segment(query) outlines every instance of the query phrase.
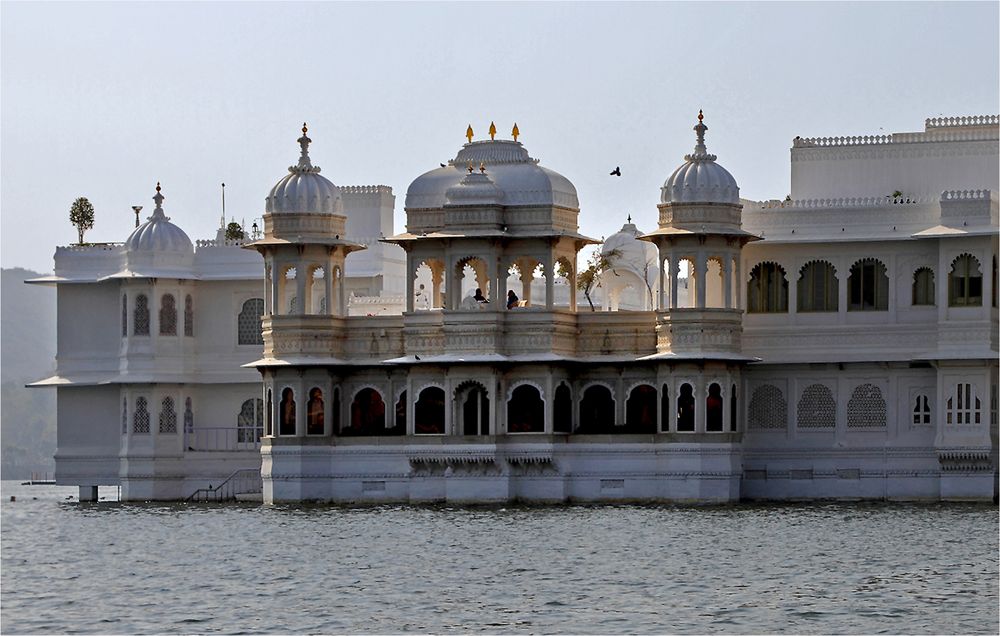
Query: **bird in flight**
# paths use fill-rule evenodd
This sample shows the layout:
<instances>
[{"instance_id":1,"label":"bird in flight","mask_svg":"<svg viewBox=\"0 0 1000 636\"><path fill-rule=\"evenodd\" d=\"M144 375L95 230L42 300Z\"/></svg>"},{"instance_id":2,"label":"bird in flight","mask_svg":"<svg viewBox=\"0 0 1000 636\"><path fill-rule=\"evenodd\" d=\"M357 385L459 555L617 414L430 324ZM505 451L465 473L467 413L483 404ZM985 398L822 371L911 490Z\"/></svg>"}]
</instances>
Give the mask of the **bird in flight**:
<instances>
[{"instance_id":1,"label":"bird in flight","mask_svg":"<svg viewBox=\"0 0 1000 636\"><path fill-rule=\"evenodd\" d=\"M619 176L620 178L621 174L620 167L616 166L616 168L612 171L610 173L611 176Z\"/></svg>"},{"instance_id":2,"label":"bird in flight","mask_svg":"<svg viewBox=\"0 0 1000 636\"><path fill-rule=\"evenodd\" d=\"M447 166L443 163L439 163L440 167L444 168L445 167Z\"/></svg>"}]
</instances>

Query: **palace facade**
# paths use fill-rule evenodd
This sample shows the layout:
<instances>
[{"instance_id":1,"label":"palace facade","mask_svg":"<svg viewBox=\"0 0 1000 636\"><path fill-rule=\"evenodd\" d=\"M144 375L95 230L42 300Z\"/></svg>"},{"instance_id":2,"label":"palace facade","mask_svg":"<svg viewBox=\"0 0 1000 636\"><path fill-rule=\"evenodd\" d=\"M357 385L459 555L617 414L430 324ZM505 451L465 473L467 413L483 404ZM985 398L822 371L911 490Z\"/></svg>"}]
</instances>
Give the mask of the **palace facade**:
<instances>
[{"instance_id":1,"label":"palace facade","mask_svg":"<svg viewBox=\"0 0 1000 636\"><path fill-rule=\"evenodd\" d=\"M784 200L756 202L740 199L737 181L706 148L707 127L699 114L694 148L662 186L655 218L631 220L602 246L607 259L596 312L577 293L581 249L599 242L579 232L580 205L572 182L534 159L518 138L469 140L448 163L416 178L405 193L406 231L392 232L392 191L385 187L337 187L313 165L304 127L298 160L267 196L262 237L248 242L192 241L165 216L159 189L153 215L122 244L57 249L55 275L32 281L57 285L59 314L58 374L35 385L57 387L59 408L57 482L79 485L85 497L99 484L121 484L123 499L178 499L238 477L259 484L264 501L734 501L742 499L874 499L993 500L997 483L997 389L998 117L929 118L923 132L792 141L792 193Z\"/></svg>"}]
</instances>

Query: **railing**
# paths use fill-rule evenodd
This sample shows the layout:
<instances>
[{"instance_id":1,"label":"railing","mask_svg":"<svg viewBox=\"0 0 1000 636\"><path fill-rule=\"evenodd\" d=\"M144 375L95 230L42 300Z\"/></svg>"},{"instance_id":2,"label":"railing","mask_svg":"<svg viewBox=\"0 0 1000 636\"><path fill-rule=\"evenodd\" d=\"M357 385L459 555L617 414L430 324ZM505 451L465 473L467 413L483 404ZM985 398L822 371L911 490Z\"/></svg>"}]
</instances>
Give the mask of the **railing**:
<instances>
[{"instance_id":1,"label":"railing","mask_svg":"<svg viewBox=\"0 0 1000 636\"><path fill-rule=\"evenodd\" d=\"M877 197L820 198L777 201L751 202L747 207L751 209L765 209L788 208L802 209L831 208L879 208L894 205L922 205L931 203L932 199L925 197L910 197L904 196L894 197L884 196Z\"/></svg>"},{"instance_id":2,"label":"railing","mask_svg":"<svg viewBox=\"0 0 1000 636\"><path fill-rule=\"evenodd\" d=\"M189 451L251 451L260 449L260 438L263 429L223 427L199 427L185 434L185 449Z\"/></svg>"},{"instance_id":3,"label":"railing","mask_svg":"<svg viewBox=\"0 0 1000 636\"><path fill-rule=\"evenodd\" d=\"M941 193L941 200L985 200L991 198L991 191L987 189L977 189L975 190L946 190Z\"/></svg>"},{"instance_id":4,"label":"railing","mask_svg":"<svg viewBox=\"0 0 1000 636\"><path fill-rule=\"evenodd\" d=\"M213 239L200 239L202 240L197 240L195 244L197 248L216 247L239 247L245 244L249 240L239 239L232 240L228 239L222 241Z\"/></svg>"},{"instance_id":5,"label":"railing","mask_svg":"<svg viewBox=\"0 0 1000 636\"><path fill-rule=\"evenodd\" d=\"M944 127L996 125L1000 122L1000 116L996 115L979 115L977 116L945 117L929 118L925 120L925 129Z\"/></svg>"},{"instance_id":6,"label":"railing","mask_svg":"<svg viewBox=\"0 0 1000 636\"><path fill-rule=\"evenodd\" d=\"M187 497L186 501L204 502L211 501L218 502L236 500L238 495L247 494L257 494L262 493L262 478L259 469L239 469L231 474L222 482L216 486L210 485L206 488L200 488Z\"/></svg>"}]
</instances>

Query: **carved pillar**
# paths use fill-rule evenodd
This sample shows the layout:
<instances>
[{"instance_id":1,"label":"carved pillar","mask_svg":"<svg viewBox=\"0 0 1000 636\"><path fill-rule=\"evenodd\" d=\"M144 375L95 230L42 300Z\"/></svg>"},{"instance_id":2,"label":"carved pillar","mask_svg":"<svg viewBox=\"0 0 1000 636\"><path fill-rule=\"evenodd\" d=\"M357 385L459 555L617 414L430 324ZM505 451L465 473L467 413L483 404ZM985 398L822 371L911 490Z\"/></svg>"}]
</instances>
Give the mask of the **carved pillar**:
<instances>
[{"instance_id":1,"label":"carved pillar","mask_svg":"<svg viewBox=\"0 0 1000 636\"><path fill-rule=\"evenodd\" d=\"M531 306L531 286L533 279L534 266L527 268L528 262L524 260L518 262L518 266L520 275L520 279L522 283L522 293L521 298L529 306Z\"/></svg>"},{"instance_id":2,"label":"carved pillar","mask_svg":"<svg viewBox=\"0 0 1000 636\"><path fill-rule=\"evenodd\" d=\"M545 284L546 296L546 309L550 311L553 309L554 303L554 264L551 252L546 258L544 265Z\"/></svg>"},{"instance_id":3,"label":"carved pillar","mask_svg":"<svg viewBox=\"0 0 1000 636\"><path fill-rule=\"evenodd\" d=\"M496 310L501 310L506 309L508 287L507 289L507 275L508 269L504 264L501 258L497 256L494 260L496 286L497 288Z\"/></svg>"},{"instance_id":4,"label":"carved pillar","mask_svg":"<svg viewBox=\"0 0 1000 636\"><path fill-rule=\"evenodd\" d=\"M296 312L301 315L308 313L307 304L306 282L311 276L305 264L301 262L297 262L295 284L296 282Z\"/></svg>"},{"instance_id":5,"label":"carved pillar","mask_svg":"<svg viewBox=\"0 0 1000 636\"><path fill-rule=\"evenodd\" d=\"M576 255L574 255L573 266L569 276L570 294L570 307L571 311L576 312L577 310L577 273L578 265Z\"/></svg>"},{"instance_id":6,"label":"carved pillar","mask_svg":"<svg viewBox=\"0 0 1000 636\"><path fill-rule=\"evenodd\" d=\"M696 307L703 310L706 306L707 261L703 252L697 252L695 259L695 269L694 273L696 297Z\"/></svg>"},{"instance_id":7,"label":"carved pillar","mask_svg":"<svg viewBox=\"0 0 1000 636\"><path fill-rule=\"evenodd\" d=\"M544 419L543 430L545 434L553 434L554 394L552 370L550 367L546 378L545 389L545 398Z\"/></svg>"},{"instance_id":8,"label":"carved pillar","mask_svg":"<svg viewBox=\"0 0 1000 636\"><path fill-rule=\"evenodd\" d=\"M678 309L678 275L679 263L676 255L671 249L668 255L669 262L670 282L670 305L671 309Z\"/></svg>"},{"instance_id":9,"label":"carved pillar","mask_svg":"<svg viewBox=\"0 0 1000 636\"><path fill-rule=\"evenodd\" d=\"M278 315L281 313L284 275L280 267L272 267L271 290L271 315Z\"/></svg>"},{"instance_id":10,"label":"carved pillar","mask_svg":"<svg viewBox=\"0 0 1000 636\"><path fill-rule=\"evenodd\" d=\"M338 269L338 315L343 316L347 315L346 296L346 279L344 275L342 265Z\"/></svg>"},{"instance_id":11,"label":"carved pillar","mask_svg":"<svg viewBox=\"0 0 1000 636\"><path fill-rule=\"evenodd\" d=\"M406 296L405 307L405 311L409 313L415 311L415 300L414 296L415 292L415 279L416 273L411 256L407 253L406 266L405 295ZM436 298L438 290L435 285L434 298ZM432 280L434 279L432 274Z\"/></svg>"},{"instance_id":12,"label":"carved pillar","mask_svg":"<svg viewBox=\"0 0 1000 636\"><path fill-rule=\"evenodd\" d=\"M664 261L666 257L661 243L657 245L658 263L657 271L658 273L658 292L656 308L659 311L663 311L666 309L665 290L665 283L666 275L664 271Z\"/></svg>"},{"instance_id":13,"label":"carved pillar","mask_svg":"<svg viewBox=\"0 0 1000 636\"><path fill-rule=\"evenodd\" d=\"M728 309L732 307L732 258L727 255L723 255L723 285L724 307Z\"/></svg>"},{"instance_id":14,"label":"carved pillar","mask_svg":"<svg viewBox=\"0 0 1000 636\"><path fill-rule=\"evenodd\" d=\"M324 313L327 315L333 315L334 312L333 307L333 274L332 259L328 257L324 267L324 295L326 307Z\"/></svg>"},{"instance_id":15,"label":"carved pillar","mask_svg":"<svg viewBox=\"0 0 1000 636\"><path fill-rule=\"evenodd\" d=\"M272 315L273 311L272 306L273 301L272 268L272 264L269 258L265 264L265 288L264 292L265 306L264 311L265 315Z\"/></svg>"},{"instance_id":16,"label":"carved pillar","mask_svg":"<svg viewBox=\"0 0 1000 636\"><path fill-rule=\"evenodd\" d=\"M735 308L739 309L743 308L742 292L744 283L741 271L741 260L738 254L734 259L735 277L735 283L734 288L735 294Z\"/></svg>"},{"instance_id":17,"label":"carved pillar","mask_svg":"<svg viewBox=\"0 0 1000 636\"><path fill-rule=\"evenodd\" d=\"M444 275L444 271L442 265L436 261L428 265L431 271L432 287L432 291L431 308L443 308L442 301L442 286Z\"/></svg>"}]
</instances>

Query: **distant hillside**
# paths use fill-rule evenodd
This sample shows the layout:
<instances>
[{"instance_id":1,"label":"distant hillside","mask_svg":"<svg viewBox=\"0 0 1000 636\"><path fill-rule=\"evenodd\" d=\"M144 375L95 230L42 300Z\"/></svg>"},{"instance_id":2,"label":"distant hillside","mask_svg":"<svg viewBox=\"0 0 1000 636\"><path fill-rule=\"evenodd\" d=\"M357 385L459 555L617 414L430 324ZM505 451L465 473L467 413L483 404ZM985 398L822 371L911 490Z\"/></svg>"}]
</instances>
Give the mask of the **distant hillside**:
<instances>
[{"instance_id":1,"label":"distant hillside","mask_svg":"<svg viewBox=\"0 0 1000 636\"><path fill-rule=\"evenodd\" d=\"M56 347L56 290L50 287L23 284L25 279L42 276L36 272L19 268L1 270L0 289L0 391L0 479L20 479L29 477L32 472L53 472L56 446L56 408L55 391L51 389L27 389L24 384L46 376L54 370Z\"/></svg>"}]
</instances>

